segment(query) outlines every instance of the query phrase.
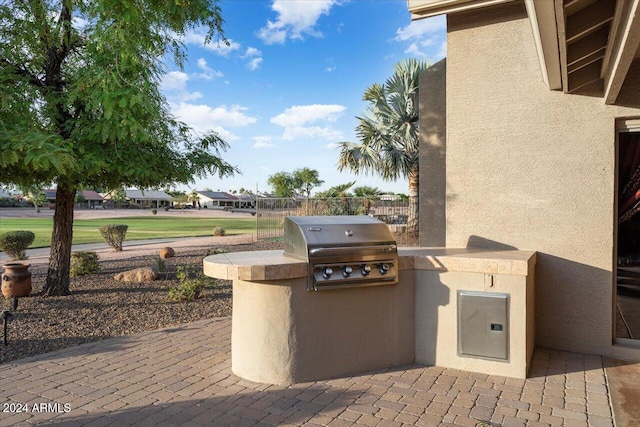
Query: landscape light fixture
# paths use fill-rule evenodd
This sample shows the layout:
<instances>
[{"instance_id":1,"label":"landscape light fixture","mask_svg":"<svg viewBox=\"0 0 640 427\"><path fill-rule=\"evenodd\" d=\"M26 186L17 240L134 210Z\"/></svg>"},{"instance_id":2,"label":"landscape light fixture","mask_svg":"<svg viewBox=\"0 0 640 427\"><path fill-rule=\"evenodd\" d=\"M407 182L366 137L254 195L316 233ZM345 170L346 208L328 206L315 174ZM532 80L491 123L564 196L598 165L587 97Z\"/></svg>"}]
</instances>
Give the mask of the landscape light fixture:
<instances>
[{"instance_id":1,"label":"landscape light fixture","mask_svg":"<svg viewBox=\"0 0 640 427\"><path fill-rule=\"evenodd\" d=\"M7 346L8 344L7 338L8 330L7 332L8 323L8 319L14 316L7 310L3 310L0 316L3 320L4 335L3 338L4 345Z\"/></svg>"}]
</instances>

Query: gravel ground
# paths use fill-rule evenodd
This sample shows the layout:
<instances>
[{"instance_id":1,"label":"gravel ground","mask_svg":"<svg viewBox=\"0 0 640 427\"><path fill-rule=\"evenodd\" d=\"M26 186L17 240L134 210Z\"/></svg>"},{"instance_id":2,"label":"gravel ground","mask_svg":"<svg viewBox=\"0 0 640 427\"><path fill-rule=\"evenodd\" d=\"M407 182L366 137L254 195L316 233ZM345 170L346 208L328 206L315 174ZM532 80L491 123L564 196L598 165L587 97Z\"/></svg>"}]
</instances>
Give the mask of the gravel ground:
<instances>
[{"instance_id":1,"label":"gravel ground","mask_svg":"<svg viewBox=\"0 0 640 427\"><path fill-rule=\"evenodd\" d=\"M19 299L19 306L8 326L8 346L0 345L0 364L14 360L88 342L167 327L204 319L231 315L231 281L217 281L217 285L203 291L199 299L192 302L173 302L168 295L168 291L179 284L175 277L176 266L190 266L196 271L202 272L202 258L212 249L187 250L181 251L176 248L176 256L165 260L166 273L161 273L159 279L149 283L136 284L114 281L113 276L117 273L135 268L153 265L157 254L128 258L125 252L123 258L100 261L101 271L95 274L72 278L70 286L71 295L60 297L44 297L38 296L44 285L47 265L32 265L32 291L31 296ZM282 243L256 242L230 246L219 246L231 251L265 250L282 248ZM11 300L2 299L1 310L9 310Z\"/></svg>"},{"instance_id":2,"label":"gravel ground","mask_svg":"<svg viewBox=\"0 0 640 427\"><path fill-rule=\"evenodd\" d=\"M31 266L33 291L29 297L20 298L18 308L8 326L8 346L0 345L0 364L27 357L89 342L163 328L200 320L231 315L231 281L219 281L212 287L203 291L199 299L192 302L175 302L168 297L168 290L179 285L175 277L176 267L189 266L198 272L202 272L202 259L218 247L226 249L231 252L282 249L283 242L258 242L201 248L175 247L176 256L165 260L166 273L161 273L159 279L149 283L136 284L114 281L113 276L117 273L135 268L154 265L158 250L146 251L153 254L141 256L132 256L131 252L110 252L103 255L106 259L100 260L101 271L95 274L72 278L70 286L71 295L60 297L42 297L38 295L44 285L47 268L46 263L35 263ZM416 246L417 237L403 233L394 235L399 246ZM1 298L0 310L9 310L11 301Z\"/></svg>"}]
</instances>

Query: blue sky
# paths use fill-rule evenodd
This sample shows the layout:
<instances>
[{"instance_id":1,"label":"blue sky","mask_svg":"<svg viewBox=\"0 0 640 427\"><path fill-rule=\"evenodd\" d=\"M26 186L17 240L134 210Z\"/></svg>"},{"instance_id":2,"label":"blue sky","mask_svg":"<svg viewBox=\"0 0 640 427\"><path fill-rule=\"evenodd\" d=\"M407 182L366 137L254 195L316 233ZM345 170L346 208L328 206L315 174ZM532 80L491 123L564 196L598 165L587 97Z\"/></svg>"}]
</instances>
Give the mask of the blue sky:
<instances>
[{"instance_id":1,"label":"blue sky","mask_svg":"<svg viewBox=\"0 0 640 427\"><path fill-rule=\"evenodd\" d=\"M230 144L230 149L223 153L223 158L240 169L243 174L223 179L213 176L198 181L190 188L228 191L243 188L270 192L267 180L273 173L305 167L316 169L324 183L320 189L356 180L355 186L366 185L389 191L407 193L407 181L386 182L376 176L355 175L337 171L338 150L336 144L343 141L358 142L355 134L356 116L364 114L366 104L361 100L365 88L376 82L383 83L392 73L394 63L411 56L434 63L446 55L446 25L444 16L412 22L405 0L228 0L221 3L228 46L214 42L203 47L203 33L196 31L186 34L184 40L188 49L188 61L182 71L171 64L162 82L162 88L174 115L198 131L215 130Z\"/></svg>"}]
</instances>

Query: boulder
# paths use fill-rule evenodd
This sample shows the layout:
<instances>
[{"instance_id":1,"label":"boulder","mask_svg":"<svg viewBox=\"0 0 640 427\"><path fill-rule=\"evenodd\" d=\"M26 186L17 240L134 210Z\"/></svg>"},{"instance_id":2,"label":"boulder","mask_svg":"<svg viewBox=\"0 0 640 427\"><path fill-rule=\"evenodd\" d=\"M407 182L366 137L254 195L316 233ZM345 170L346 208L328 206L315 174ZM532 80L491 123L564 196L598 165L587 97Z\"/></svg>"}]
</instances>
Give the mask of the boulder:
<instances>
[{"instance_id":1,"label":"boulder","mask_svg":"<svg viewBox=\"0 0 640 427\"><path fill-rule=\"evenodd\" d=\"M173 248L169 247L164 247L160 250L159 257L163 259L170 258L175 256L175 252Z\"/></svg>"},{"instance_id":2,"label":"boulder","mask_svg":"<svg viewBox=\"0 0 640 427\"><path fill-rule=\"evenodd\" d=\"M149 282L158 279L158 270L154 267L143 267L128 271L122 272L115 275L114 279L118 281L129 282Z\"/></svg>"}]
</instances>

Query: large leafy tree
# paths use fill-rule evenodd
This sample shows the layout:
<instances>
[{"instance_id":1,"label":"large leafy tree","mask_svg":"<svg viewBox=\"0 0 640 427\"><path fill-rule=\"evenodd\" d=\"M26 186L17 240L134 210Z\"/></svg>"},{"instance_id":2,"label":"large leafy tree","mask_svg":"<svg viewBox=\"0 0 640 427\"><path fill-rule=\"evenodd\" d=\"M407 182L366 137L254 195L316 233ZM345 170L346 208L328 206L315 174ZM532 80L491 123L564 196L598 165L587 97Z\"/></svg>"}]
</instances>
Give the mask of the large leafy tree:
<instances>
[{"instance_id":1,"label":"large leafy tree","mask_svg":"<svg viewBox=\"0 0 640 427\"><path fill-rule=\"evenodd\" d=\"M306 168L298 169L294 170L292 175L295 188L301 192L304 196L309 197L312 189L324 183L324 181L319 179L319 174L317 170Z\"/></svg>"},{"instance_id":2,"label":"large leafy tree","mask_svg":"<svg viewBox=\"0 0 640 427\"><path fill-rule=\"evenodd\" d=\"M296 169L291 173L282 171L269 176L267 182L272 188L275 194L279 197L292 197L296 192L300 192L304 196L309 197L311 190L316 187L322 184L324 181L319 179L319 174L317 170L312 169L306 168Z\"/></svg>"},{"instance_id":3,"label":"large leafy tree","mask_svg":"<svg viewBox=\"0 0 640 427\"><path fill-rule=\"evenodd\" d=\"M0 151L0 182L22 185L57 185L56 202L48 274L43 294L49 295L68 295L74 200L79 187L119 188L126 186L148 188L177 183L192 183L194 178L217 172L221 177L238 171L220 158L219 150L228 146L217 134L195 135L190 128L173 118L159 89L159 82L165 71L164 59L171 58L181 67L185 58L185 50L180 38L187 30L204 29L207 43L213 40L226 42L222 30L223 20L216 0L165 1L147 0L128 1L112 0L16 0L0 2Z\"/></svg>"},{"instance_id":4,"label":"large leafy tree","mask_svg":"<svg viewBox=\"0 0 640 427\"><path fill-rule=\"evenodd\" d=\"M295 189L292 176L290 173L282 171L269 176L267 182L271 187L273 192L277 197L284 198L293 196Z\"/></svg>"},{"instance_id":5,"label":"large leafy tree","mask_svg":"<svg viewBox=\"0 0 640 427\"><path fill-rule=\"evenodd\" d=\"M374 84L366 89L363 99L369 103L366 114L357 118L359 122L356 131L360 143L342 142L338 165L340 171L347 169L358 174L377 174L387 181L394 181L401 178L409 179L409 210L408 231L417 231L418 223L418 197L419 171L418 150L419 146L418 127L419 118L417 105L419 80L419 74L430 66L426 62L412 59L396 63L394 74L382 84Z\"/></svg>"}]
</instances>

